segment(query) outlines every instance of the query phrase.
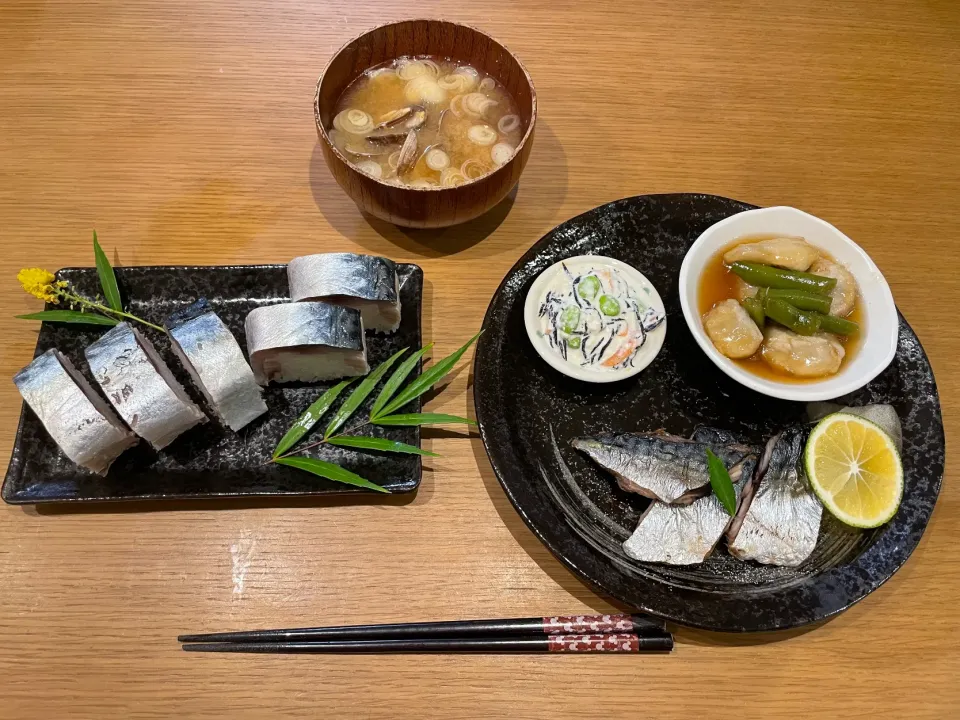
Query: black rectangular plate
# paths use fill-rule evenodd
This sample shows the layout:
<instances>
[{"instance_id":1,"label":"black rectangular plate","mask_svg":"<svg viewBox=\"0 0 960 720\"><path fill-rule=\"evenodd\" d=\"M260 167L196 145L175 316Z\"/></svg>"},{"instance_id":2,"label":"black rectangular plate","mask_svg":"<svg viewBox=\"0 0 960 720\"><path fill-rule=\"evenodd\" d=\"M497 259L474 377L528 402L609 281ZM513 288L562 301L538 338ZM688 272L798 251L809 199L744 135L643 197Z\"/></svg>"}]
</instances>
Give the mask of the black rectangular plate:
<instances>
[{"instance_id":1,"label":"black rectangular plate","mask_svg":"<svg viewBox=\"0 0 960 720\"><path fill-rule=\"evenodd\" d=\"M140 326L190 395L211 419L188 431L161 452L153 451L144 440L120 456L104 478L73 464L58 448L33 412L24 404L11 458L2 489L3 501L13 504L84 501L183 499L254 496L324 495L367 491L268 462L278 441L302 411L333 383L270 385L263 395L269 411L236 434L222 425L171 350L167 338L159 332ZM252 309L289 300L285 265L201 267L171 266L116 268L116 274L127 311L160 325L166 316L204 296L245 349L244 319ZM421 481L421 457L356 451L324 445L306 453L336 463L395 493L412 492ZM397 264L403 316L399 330L393 335L367 333L367 352L371 369L405 346L412 351L421 347L422 269L413 264ZM92 382L83 350L107 329L100 326L42 323L35 356L55 346ZM100 290L95 268L72 268L59 271L58 279L68 280L85 296L95 296ZM365 428L361 432L420 446L420 428ZM372 393L353 419L363 419L377 392ZM419 399L404 408L404 412L420 412ZM323 430L326 416L303 444Z\"/></svg>"}]
</instances>

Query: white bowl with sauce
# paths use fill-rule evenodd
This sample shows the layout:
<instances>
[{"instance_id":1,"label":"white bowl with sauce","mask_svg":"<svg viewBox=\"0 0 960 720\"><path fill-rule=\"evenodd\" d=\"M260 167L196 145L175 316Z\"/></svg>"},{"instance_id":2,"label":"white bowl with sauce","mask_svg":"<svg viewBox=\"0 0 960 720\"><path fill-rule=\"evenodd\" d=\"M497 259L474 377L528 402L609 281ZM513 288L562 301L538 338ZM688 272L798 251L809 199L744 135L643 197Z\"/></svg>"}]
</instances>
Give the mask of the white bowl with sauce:
<instances>
[{"instance_id":1,"label":"white bowl with sauce","mask_svg":"<svg viewBox=\"0 0 960 720\"><path fill-rule=\"evenodd\" d=\"M650 281L635 268L617 259L595 255L582 255L564 259L547 268L535 279L526 296L524 308L525 327L530 341L542 359L559 372L578 380L595 383L615 382L635 375L647 367L661 350L666 332L666 317L662 299ZM565 347L567 358L563 356L546 331L554 327L548 317L541 315L540 310L549 292L567 294L566 301L558 300L562 306L577 310L578 321L577 348ZM598 283L592 300L581 295L573 279L591 277ZM613 314L600 309L603 296L614 297L618 312ZM587 357L596 357L595 361L585 364ZM638 325L651 328L640 333ZM561 338L572 337L562 333Z\"/></svg>"},{"instance_id":2,"label":"white bowl with sauce","mask_svg":"<svg viewBox=\"0 0 960 720\"><path fill-rule=\"evenodd\" d=\"M679 276L680 301L685 320L700 347L723 372L747 387L766 395L783 399L810 402L837 398L863 387L887 367L895 356L898 342L898 316L892 294L884 277L865 251L835 227L821 219L792 207L780 206L747 211L728 217L705 230L693 244L683 260ZM716 254L738 239L758 235L781 235L802 237L809 243L823 250L848 269L856 279L859 291L858 302L862 319L859 346L852 358L845 360L838 374L820 379L775 381L752 373L718 351L703 328L698 299L699 281L707 265Z\"/></svg>"}]
</instances>

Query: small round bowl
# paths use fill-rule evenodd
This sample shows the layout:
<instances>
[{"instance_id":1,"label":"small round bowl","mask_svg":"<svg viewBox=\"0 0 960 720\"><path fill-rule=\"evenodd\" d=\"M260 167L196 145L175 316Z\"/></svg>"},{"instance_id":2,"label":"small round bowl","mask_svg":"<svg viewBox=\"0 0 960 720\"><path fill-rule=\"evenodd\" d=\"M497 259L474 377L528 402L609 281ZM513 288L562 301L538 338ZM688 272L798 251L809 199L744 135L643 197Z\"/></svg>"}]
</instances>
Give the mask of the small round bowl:
<instances>
[{"instance_id":1,"label":"small round bowl","mask_svg":"<svg viewBox=\"0 0 960 720\"><path fill-rule=\"evenodd\" d=\"M742 212L718 222L703 232L693 244L683 260L679 277L680 300L684 316L692 334L702 349L722 371L745 386L763 394L782 399L811 402L836 398L861 388L886 368L895 357L898 340L898 315L891 291L882 274L864 250L836 228L823 220L791 207L772 207ZM860 346L852 361L845 362L838 374L818 380L794 382L779 382L760 377L743 369L716 349L703 328L698 300L698 283L704 267L717 252L738 238L764 234L779 234L804 237L811 244L823 249L839 262L846 266L856 279L859 289L858 301L863 311Z\"/></svg>"},{"instance_id":2,"label":"small round bowl","mask_svg":"<svg viewBox=\"0 0 960 720\"><path fill-rule=\"evenodd\" d=\"M646 368L658 354L664 342L667 322L665 310L661 297L650 281L634 267L614 258L594 255L580 255L562 260L545 269L534 281L527 293L524 305L524 324L531 343L541 358L557 371L578 380L595 383L611 383L634 376ZM665 318L660 325L647 333L646 340L634 359L632 368L612 371L572 365L557 354L539 332L540 322L539 312L540 300L546 287L558 273L565 272L563 265L572 266L583 261L594 264L600 262L611 266L631 280L635 287L644 291L650 307L655 308Z\"/></svg>"},{"instance_id":3,"label":"small round bowl","mask_svg":"<svg viewBox=\"0 0 960 720\"><path fill-rule=\"evenodd\" d=\"M368 31L343 46L332 58L318 80L314 102L314 116L324 158L335 179L361 210L382 219L405 227L432 228L446 227L474 219L497 205L518 182L531 150L537 111L536 95L531 78L519 60L495 39L469 26L441 20L419 19L386 24ZM465 62L497 79L512 95L526 130L512 158L493 172L474 181L450 188L413 188L391 185L369 176L354 168L332 143L326 129L331 127L335 106L345 89L366 70L399 56L435 55Z\"/></svg>"}]
</instances>

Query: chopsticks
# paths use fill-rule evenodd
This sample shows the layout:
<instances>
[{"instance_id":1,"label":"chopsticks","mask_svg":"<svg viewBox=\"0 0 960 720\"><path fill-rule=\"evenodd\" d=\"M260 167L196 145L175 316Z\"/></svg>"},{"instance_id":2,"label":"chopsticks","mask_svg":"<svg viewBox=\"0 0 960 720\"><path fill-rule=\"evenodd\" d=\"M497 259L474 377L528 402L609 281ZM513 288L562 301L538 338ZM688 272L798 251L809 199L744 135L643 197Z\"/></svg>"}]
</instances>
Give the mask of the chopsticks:
<instances>
[{"instance_id":1,"label":"chopsticks","mask_svg":"<svg viewBox=\"0 0 960 720\"><path fill-rule=\"evenodd\" d=\"M657 621L644 615L613 615L561 616L496 620L474 620L280 629L182 635L178 637L185 651L200 652L291 653L450 653L473 652L500 653L562 653L607 652L622 653L669 652L673 647L673 636Z\"/></svg>"}]
</instances>

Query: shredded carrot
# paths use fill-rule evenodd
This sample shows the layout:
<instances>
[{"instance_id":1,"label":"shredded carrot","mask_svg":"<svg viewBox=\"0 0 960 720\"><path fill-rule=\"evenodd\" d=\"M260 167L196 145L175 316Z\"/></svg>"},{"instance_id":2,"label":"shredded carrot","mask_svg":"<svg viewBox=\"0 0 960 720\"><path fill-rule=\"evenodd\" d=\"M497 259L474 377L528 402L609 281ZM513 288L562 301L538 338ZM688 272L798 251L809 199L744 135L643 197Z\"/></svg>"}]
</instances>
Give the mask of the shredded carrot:
<instances>
[{"instance_id":1,"label":"shredded carrot","mask_svg":"<svg viewBox=\"0 0 960 720\"><path fill-rule=\"evenodd\" d=\"M606 367L614 367L627 359L627 358L635 347L635 341L629 341L623 345L620 349L603 362L601 364Z\"/></svg>"}]
</instances>

